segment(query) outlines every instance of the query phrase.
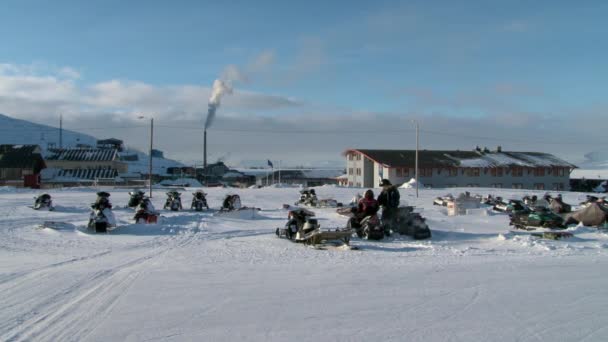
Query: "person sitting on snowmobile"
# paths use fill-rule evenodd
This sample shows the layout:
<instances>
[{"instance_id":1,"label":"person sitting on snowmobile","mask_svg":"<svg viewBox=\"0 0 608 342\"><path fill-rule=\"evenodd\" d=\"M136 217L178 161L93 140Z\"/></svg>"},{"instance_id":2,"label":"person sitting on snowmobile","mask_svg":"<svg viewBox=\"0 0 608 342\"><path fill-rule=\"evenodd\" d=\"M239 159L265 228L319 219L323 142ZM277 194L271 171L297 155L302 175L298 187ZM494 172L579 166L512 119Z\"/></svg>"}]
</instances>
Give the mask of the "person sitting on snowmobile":
<instances>
[{"instance_id":1,"label":"person sitting on snowmobile","mask_svg":"<svg viewBox=\"0 0 608 342\"><path fill-rule=\"evenodd\" d=\"M365 193L363 198L360 199L356 207L352 209L354 215L351 219L350 218L351 222L349 226L354 227L359 226L359 223L366 217L374 215L379 211L379 205L378 201L374 198L374 194L372 190L368 189Z\"/></svg>"},{"instance_id":2,"label":"person sitting on snowmobile","mask_svg":"<svg viewBox=\"0 0 608 342\"><path fill-rule=\"evenodd\" d=\"M382 214L382 219L386 227L389 229L392 227L393 223L396 218L398 214L398 209L400 202L400 194L397 188L387 179L382 179L380 185L383 189L378 197L378 201L379 205L383 207Z\"/></svg>"}]
</instances>

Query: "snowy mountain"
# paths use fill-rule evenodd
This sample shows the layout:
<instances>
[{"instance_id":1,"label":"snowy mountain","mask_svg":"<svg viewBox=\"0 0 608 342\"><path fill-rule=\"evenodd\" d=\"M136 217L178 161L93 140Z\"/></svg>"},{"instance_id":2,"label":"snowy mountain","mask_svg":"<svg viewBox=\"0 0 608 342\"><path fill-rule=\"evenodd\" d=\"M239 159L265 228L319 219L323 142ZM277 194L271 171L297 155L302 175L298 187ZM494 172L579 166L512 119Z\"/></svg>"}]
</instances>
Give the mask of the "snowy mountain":
<instances>
[{"instance_id":1,"label":"snowy mountain","mask_svg":"<svg viewBox=\"0 0 608 342\"><path fill-rule=\"evenodd\" d=\"M49 146L53 145L59 147L59 128L14 118L0 114L0 144L38 144L46 152ZM97 138L92 136L74 131L64 129L63 134L62 145L67 148L74 147L78 144L84 144L94 146L96 145ZM129 173L148 173L149 158L147 154L133 149L127 149L120 155L137 155L137 161L125 161L129 166ZM183 166L183 164L173 160L161 158L153 158L153 165L154 173L162 175L166 175L166 169L170 167L176 167Z\"/></svg>"},{"instance_id":2,"label":"snowy mountain","mask_svg":"<svg viewBox=\"0 0 608 342\"><path fill-rule=\"evenodd\" d=\"M608 169L608 151L603 150L601 151L595 151L585 154L585 160L579 166L583 169Z\"/></svg>"},{"instance_id":3,"label":"snowy mountain","mask_svg":"<svg viewBox=\"0 0 608 342\"><path fill-rule=\"evenodd\" d=\"M58 147L59 145L59 128L14 118L0 114L0 144L38 144L45 152L50 143ZM74 147L78 144L86 144L94 146L97 139L94 137L86 134L64 129L63 132L63 147Z\"/></svg>"}]
</instances>

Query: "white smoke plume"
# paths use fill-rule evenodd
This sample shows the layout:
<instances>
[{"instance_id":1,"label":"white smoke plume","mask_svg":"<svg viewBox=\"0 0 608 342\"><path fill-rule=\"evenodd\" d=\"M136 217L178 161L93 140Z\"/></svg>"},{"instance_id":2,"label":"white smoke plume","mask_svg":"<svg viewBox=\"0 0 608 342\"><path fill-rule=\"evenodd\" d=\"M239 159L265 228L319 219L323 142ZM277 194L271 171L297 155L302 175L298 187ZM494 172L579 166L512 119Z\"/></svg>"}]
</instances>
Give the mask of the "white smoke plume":
<instances>
[{"instance_id":1,"label":"white smoke plume","mask_svg":"<svg viewBox=\"0 0 608 342\"><path fill-rule=\"evenodd\" d=\"M212 91L209 101L208 108L208 112L205 124L205 130L209 128L212 124L215 118L216 112L220 105L222 96L226 94L232 94L233 89L230 82L227 80L216 79L213 84Z\"/></svg>"}]
</instances>

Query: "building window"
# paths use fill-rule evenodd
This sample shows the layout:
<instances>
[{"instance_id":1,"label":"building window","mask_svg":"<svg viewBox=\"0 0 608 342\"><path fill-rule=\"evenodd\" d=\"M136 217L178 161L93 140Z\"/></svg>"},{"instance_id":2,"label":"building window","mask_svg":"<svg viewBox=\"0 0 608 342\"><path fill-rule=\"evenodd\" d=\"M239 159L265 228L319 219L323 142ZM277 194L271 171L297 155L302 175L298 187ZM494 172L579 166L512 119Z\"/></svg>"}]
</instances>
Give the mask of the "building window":
<instances>
[{"instance_id":1,"label":"building window","mask_svg":"<svg viewBox=\"0 0 608 342\"><path fill-rule=\"evenodd\" d=\"M544 183L535 183L534 185L534 189L537 190L545 190L545 186Z\"/></svg>"},{"instance_id":2,"label":"building window","mask_svg":"<svg viewBox=\"0 0 608 342\"><path fill-rule=\"evenodd\" d=\"M361 168L357 168L356 171L356 175L361 175Z\"/></svg>"},{"instance_id":3,"label":"building window","mask_svg":"<svg viewBox=\"0 0 608 342\"><path fill-rule=\"evenodd\" d=\"M491 176L496 177L503 177L503 168L492 168L491 171Z\"/></svg>"},{"instance_id":4,"label":"building window","mask_svg":"<svg viewBox=\"0 0 608 342\"><path fill-rule=\"evenodd\" d=\"M466 175L470 177L479 177L480 173L480 168L467 168L466 171Z\"/></svg>"},{"instance_id":5,"label":"building window","mask_svg":"<svg viewBox=\"0 0 608 342\"><path fill-rule=\"evenodd\" d=\"M553 171L553 175L556 176L563 177L565 174L565 169L563 168L554 168Z\"/></svg>"},{"instance_id":6,"label":"building window","mask_svg":"<svg viewBox=\"0 0 608 342\"><path fill-rule=\"evenodd\" d=\"M354 171L353 173L353 168L349 168L348 173L349 175L353 175Z\"/></svg>"},{"instance_id":7,"label":"building window","mask_svg":"<svg viewBox=\"0 0 608 342\"><path fill-rule=\"evenodd\" d=\"M419 169L420 175L418 176L423 177L432 177L433 173L433 169L431 168L421 168Z\"/></svg>"},{"instance_id":8,"label":"building window","mask_svg":"<svg viewBox=\"0 0 608 342\"><path fill-rule=\"evenodd\" d=\"M361 187L361 183L359 182L357 182L356 185L357 187Z\"/></svg>"},{"instance_id":9,"label":"building window","mask_svg":"<svg viewBox=\"0 0 608 342\"><path fill-rule=\"evenodd\" d=\"M511 173L512 173L512 177L522 177L523 175L523 168L521 167L513 167Z\"/></svg>"},{"instance_id":10,"label":"building window","mask_svg":"<svg viewBox=\"0 0 608 342\"><path fill-rule=\"evenodd\" d=\"M545 169L543 168L535 168L534 171L534 176L539 177L544 177L545 175Z\"/></svg>"},{"instance_id":11,"label":"building window","mask_svg":"<svg viewBox=\"0 0 608 342\"><path fill-rule=\"evenodd\" d=\"M356 160L359 161L362 159L360 152L358 155L357 153Z\"/></svg>"},{"instance_id":12,"label":"building window","mask_svg":"<svg viewBox=\"0 0 608 342\"><path fill-rule=\"evenodd\" d=\"M410 176L409 175L409 168L396 168L396 177L401 178Z\"/></svg>"},{"instance_id":13,"label":"building window","mask_svg":"<svg viewBox=\"0 0 608 342\"><path fill-rule=\"evenodd\" d=\"M513 189L523 189L523 184L519 183L513 183L512 186Z\"/></svg>"},{"instance_id":14,"label":"building window","mask_svg":"<svg viewBox=\"0 0 608 342\"><path fill-rule=\"evenodd\" d=\"M352 161L353 159L354 154L353 153L349 153L348 156L348 160Z\"/></svg>"},{"instance_id":15,"label":"building window","mask_svg":"<svg viewBox=\"0 0 608 342\"><path fill-rule=\"evenodd\" d=\"M565 188L564 189L564 184L562 183L553 183L553 187L552 185L553 190L559 191L563 191Z\"/></svg>"},{"instance_id":16,"label":"building window","mask_svg":"<svg viewBox=\"0 0 608 342\"><path fill-rule=\"evenodd\" d=\"M400 178L403 177L403 173L401 168L396 168L396 177Z\"/></svg>"},{"instance_id":17,"label":"building window","mask_svg":"<svg viewBox=\"0 0 608 342\"><path fill-rule=\"evenodd\" d=\"M351 187L353 186L353 182L348 182L348 186Z\"/></svg>"},{"instance_id":18,"label":"building window","mask_svg":"<svg viewBox=\"0 0 608 342\"><path fill-rule=\"evenodd\" d=\"M456 168L452 168L448 169L448 176L450 177L454 177L458 176L458 169Z\"/></svg>"}]
</instances>

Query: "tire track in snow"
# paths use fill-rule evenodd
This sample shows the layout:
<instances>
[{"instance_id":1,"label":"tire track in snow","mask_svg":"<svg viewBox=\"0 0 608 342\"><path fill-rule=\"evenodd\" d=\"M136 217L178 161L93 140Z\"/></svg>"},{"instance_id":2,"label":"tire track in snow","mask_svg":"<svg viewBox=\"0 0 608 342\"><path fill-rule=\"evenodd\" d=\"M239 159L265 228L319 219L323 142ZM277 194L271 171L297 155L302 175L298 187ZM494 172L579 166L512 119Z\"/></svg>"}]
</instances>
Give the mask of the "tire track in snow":
<instances>
[{"instance_id":1,"label":"tire track in snow","mask_svg":"<svg viewBox=\"0 0 608 342\"><path fill-rule=\"evenodd\" d=\"M194 241L197 234L196 230L191 230L164 240L165 244L156 248L149 254L101 271L90 273L83 279L79 278L70 285L54 291L46 287L25 301L18 297L22 293L30 294L22 285L17 289L3 293L4 298L12 298L13 302L6 306L20 308L13 318L0 323L0 331L6 331L0 339L8 341L29 340L79 340L94 330L101 320L95 318L108 316L117 301L123 296L146 269L142 267L151 261L177 248L185 247ZM29 283L23 282L31 288L41 290L40 278L33 278ZM202 217L199 217L198 227L203 226ZM50 278L53 274L49 272L43 274Z\"/></svg>"}]
</instances>

